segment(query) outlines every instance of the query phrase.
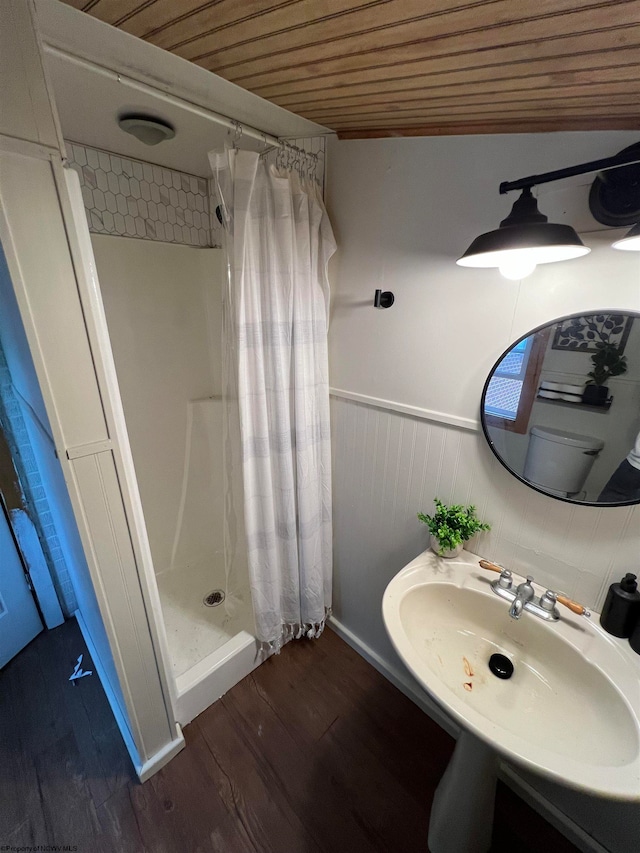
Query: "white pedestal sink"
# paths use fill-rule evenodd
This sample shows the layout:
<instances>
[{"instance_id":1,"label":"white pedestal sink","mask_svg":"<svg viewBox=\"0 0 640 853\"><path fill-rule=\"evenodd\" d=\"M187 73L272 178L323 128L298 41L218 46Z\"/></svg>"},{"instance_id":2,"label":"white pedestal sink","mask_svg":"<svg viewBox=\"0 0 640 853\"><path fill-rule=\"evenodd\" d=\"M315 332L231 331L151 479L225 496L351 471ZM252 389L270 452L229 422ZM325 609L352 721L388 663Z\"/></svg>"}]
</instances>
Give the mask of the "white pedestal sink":
<instances>
[{"instance_id":1,"label":"white pedestal sink","mask_svg":"<svg viewBox=\"0 0 640 853\"><path fill-rule=\"evenodd\" d=\"M525 611L518 621L509 617L509 604L494 593L489 583L496 577L478 566L479 556L465 551L455 560L445 560L427 550L396 575L388 586L383 599L383 618L392 643L409 670L427 691L464 728L453 757L434 797L429 834L430 853L485 853L490 847L497 755L579 790L609 798L640 801L640 659L624 640L613 638L600 627L598 613L586 620L561 607L561 620L550 624ZM494 652L507 656L514 666L513 676L503 681L490 671L487 663ZM545 590L536 586L537 596Z\"/></svg>"},{"instance_id":2,"label":"white pedestal sink","mask_svg":"<svg viewBox=\"0 0 640 853\"><path fill-rule=\"evenodd\" d=\"M498 762L498 754L491 746L463 729L459 735L453 755L435 793L431 811L428 839L428 848L431 853L487 853L491 845Z\"/></svg>"}]
</instances>

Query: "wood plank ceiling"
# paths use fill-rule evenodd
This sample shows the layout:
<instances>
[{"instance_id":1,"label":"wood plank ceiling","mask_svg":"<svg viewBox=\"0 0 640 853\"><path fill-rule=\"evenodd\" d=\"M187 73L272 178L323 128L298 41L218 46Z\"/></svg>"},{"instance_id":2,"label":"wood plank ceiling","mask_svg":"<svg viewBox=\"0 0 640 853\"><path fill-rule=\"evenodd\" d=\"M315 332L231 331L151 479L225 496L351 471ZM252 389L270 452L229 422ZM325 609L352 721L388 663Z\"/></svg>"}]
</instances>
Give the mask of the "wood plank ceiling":
<instances>
[{"instance_id":1,"label":"wood plank ceiling","mask_svg":"<svg viewBox=\"0 0 640 853\"><path fill-rule=\"evenodd\" d=\"M103 0L64 0L99 19L191 61L275 103L337 131L342 138L386 136L549 131L573 129L640 129L640 0L370 0Z\"/></svg>"}]
</instances>

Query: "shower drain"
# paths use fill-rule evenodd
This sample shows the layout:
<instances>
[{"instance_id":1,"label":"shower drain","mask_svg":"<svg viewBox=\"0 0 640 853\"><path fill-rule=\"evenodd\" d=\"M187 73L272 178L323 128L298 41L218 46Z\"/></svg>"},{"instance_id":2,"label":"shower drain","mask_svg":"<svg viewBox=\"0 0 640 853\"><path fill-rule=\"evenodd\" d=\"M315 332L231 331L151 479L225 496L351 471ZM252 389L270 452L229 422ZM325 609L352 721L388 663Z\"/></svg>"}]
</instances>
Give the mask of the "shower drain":
<instances>
[{"instance_id":1,"label":"shower drain","mask_svg":"<svg viewBox=\"0 0 640 853\"><path fill-rule=\"evenodd\" d=\"M217 606L223 602L225 598L225 594L223 590L218 589L212 591L205 596L203 600L204 605L211 607Z\"/></svg>"}]
</instances>

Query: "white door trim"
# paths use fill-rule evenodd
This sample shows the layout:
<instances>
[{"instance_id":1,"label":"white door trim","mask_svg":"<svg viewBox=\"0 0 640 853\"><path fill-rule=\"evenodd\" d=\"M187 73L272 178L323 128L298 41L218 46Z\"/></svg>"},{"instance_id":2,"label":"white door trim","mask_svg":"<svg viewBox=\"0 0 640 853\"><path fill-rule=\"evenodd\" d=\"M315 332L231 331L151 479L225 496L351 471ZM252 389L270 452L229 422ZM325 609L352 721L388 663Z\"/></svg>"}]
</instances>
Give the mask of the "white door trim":
<instances>
[{"instance_id":1,"label":"white door trim","mask_svg":"<svg viewBox=\"0 0 640 853\"><path fill-rule=\"evenodd\" d=\"M47 629L51 629L63 623L64 619L58 598L37 532L31 519L24 509L12 509L9 514L11 526L21 554L29 574L38 603Z\"/></svg>"}]
</instances>

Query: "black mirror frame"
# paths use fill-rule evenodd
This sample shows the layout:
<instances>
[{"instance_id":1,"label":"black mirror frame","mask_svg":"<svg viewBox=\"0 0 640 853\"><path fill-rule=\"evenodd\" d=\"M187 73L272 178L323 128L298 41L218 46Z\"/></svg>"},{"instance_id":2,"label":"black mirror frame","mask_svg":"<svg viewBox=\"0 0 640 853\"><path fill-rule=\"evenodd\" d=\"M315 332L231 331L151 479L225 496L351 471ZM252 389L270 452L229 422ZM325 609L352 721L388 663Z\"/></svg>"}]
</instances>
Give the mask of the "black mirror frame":
<instances>
[{"instance_id":1,"label":"black mirror frame","mask_svg":"<svg viewBox=\"0 0 640 853\"><path fill-rule=\"evenodd\" d=\"M598 509L640 505L640 499L630 501L611 503L602 503L587 501L582 501L551 494L526 480L509 466L498 452L490 435L489 430L485 417L485 399L489 384L496 369L508 353L522 341L541 331L571 318L594 314L626 314L640 320L640 311L617 309L590 309L556 318L538 326L521 336L509 346L498 358L493 365L484 384L480 404L480 418L484 436L493 454L504 468L514 477L529 488L547 497L577 506L594 507Z\"/></svg>"}]
</instances>

